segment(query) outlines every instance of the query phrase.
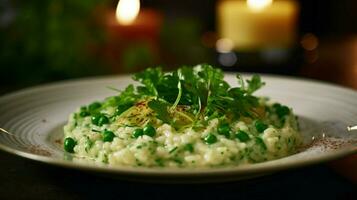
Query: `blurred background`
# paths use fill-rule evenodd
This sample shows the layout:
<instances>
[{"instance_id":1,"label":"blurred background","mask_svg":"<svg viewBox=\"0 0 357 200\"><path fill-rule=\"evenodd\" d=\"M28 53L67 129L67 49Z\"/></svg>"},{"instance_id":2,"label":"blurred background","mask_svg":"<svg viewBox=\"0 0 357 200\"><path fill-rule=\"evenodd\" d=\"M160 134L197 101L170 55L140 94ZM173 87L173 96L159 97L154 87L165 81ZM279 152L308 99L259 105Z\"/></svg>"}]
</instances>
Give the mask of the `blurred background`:
<instances>
[{"instance_id":1,"label":"blurred background","mask_svg":"<svg viewBox=\"0 0 357 200\"><path fill-rule=\"evenodd\" d=\"M210 63L229 71L270 73L305 77L319 79L357 88L357 1L348 0L194 0L167 1L163 0L44 0L0 0L0 95L21 88L53 81L99 75L131 73L152 66L162 66L166 71L182 65L192 65L200 63Z\"/></svg>"}]
</instances>

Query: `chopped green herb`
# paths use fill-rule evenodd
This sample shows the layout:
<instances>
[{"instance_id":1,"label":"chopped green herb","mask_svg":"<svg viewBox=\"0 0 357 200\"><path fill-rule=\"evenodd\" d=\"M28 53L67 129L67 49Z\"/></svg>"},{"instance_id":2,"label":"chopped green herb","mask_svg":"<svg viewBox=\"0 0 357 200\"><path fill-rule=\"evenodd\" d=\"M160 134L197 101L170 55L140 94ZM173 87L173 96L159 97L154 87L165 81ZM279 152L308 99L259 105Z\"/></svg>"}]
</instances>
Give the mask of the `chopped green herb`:
<instances>
[{"instance_id":1,"label":"chopped green herb","mask_svg":"<svg viewBox=\"0 0 357 200\"><path fill-rule=\"evenodd\" d=\"M170 154L176 151L178 147L177 146L175 147L169 151Z\"/></svg>"},{"instance_id":2,"label":"chopped green herb","mask_svg":"<svg viewBox=\"0 0 357 200\"><path fill-rule=\"evenodd\" d=\"M184 162L179 158L178 159L177 157L172 160L180 165Z\"/></svg>"},{"instance_id":3,"label":"chopped green herb","mask_svg":"<svg viewBox=\"0 0 357 200\"><path fill-rule=\"evenodd\" d=\"M193 145L189 143L190 144L186 144L184 147L184 150L187 151L192 152L190 153L194 152L194 148Z\"/></svg>"},{"instance_id":4,"label":"chopped green herb","mask_svg":"<svg viewBox=\"0 0 357 200\"><path fill-rule=\"evenodd\" d=\"M102 162L107 164L108 162L108 156L109 155L105 154L103 156Z\"/></svg>"},{"instance_id":5,"label":"chopped green herb","mask_svg":"<svg viewBox=\"0 0 357 200\"><path fill-rule=\"evenodd\" d=\"M256 136L255 141L263 150L266 150L267 148L262 138L258 137L257 138Z\"/></svg>"},{"instance_id":6,"label":"chopped green herb","mask_svg":"<svg viewBox=\"0 0 357 200\"><path fill-rule=\"evenodd\" d=\"M91 139L87 136L86 135L85 149L86 153L87 152L92 148L93 144L94 144L92 140L89 140Z\"/></svg>"},{"instance_id":7,"label":"chopped green herb","mask_svg":"<svg viewBox=\"0 0 357 200\"><path fill-rule=\"evenodd\" d=\"M159 158L155 160L155 162L158 166L163 167L164 167L164 163L163 159Z\"/></svg>"}]
</instances>

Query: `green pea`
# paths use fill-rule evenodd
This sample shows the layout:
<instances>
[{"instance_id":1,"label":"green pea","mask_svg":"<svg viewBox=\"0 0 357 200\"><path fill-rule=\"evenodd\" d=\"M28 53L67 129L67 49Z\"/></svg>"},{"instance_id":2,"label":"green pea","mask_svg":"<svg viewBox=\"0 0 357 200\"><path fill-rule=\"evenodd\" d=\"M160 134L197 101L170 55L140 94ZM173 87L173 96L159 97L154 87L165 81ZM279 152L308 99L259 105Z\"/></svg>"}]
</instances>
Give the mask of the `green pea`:
<instances>
[{"instance_id":1,"label":"green pea","mask_svg":"<svg viewBox=\"0 0 357 200\"><path fill-rule=\"evenodd\" d=\"M90 115L91 114L87 111L82 111L78 114L82 117L85 117Z\"/></svg>"},{"instance_id":2,"label":"green pea","mask_svg":"<svg viewBox=\"0 0 357 200\"><path fill-rule=\"evenodd\" d=\"M218 134L223 135L228 138L229 138L231 130L229 124L223 123L225 124L220 124L217 129Z\"/></svg>"},{"instance_id":3,"label":"green pea","mask_svg":"<svg viewBox=\"0 0 357 200\"><path fill-rule=\"evenodd\" d=\"M212 144L216 142L217 142L217 137L216 136L212 134L208 134L204 139L205 143L208 144Z\"/></svg>"},{"instance_id":4,"label":"green pea","mask_svg":"<svg viewBox=\"0 0 357 200\"><path fill-rule=\"evenodd\" d=\"M92 124L97 125L99 124L99 120L101 117L101 115L95 115L91 117L91 120Z\"/></svg>"},{"instance_id":5,"label":"green pea","mask_svg":"<svg viewBox=\"0 0 357 200\"><path fill-rule=\"evenodd\" d=\"M156 131L154 127L150 125L146 125L143 129L143 134L148 136L153 137L156 133Z\"/></svg>"},{"instance_id":6,"label":"green pea","mask_svg":"<svg viewBox=\"0 0 357 200\"><path fill-rule=\"evenodd\" d=\"M276 108L276 112L279 118L281 118L289 114L290 113L290 109L286 106L281 106Z\"/></svg>"},{"instance_id":7,"label":"green pea","mask_svg":"<svg viewBox=\"0 0 357 200\"><path fill-rule=\"evenodd\" d=\"M244 142L246 142L250 140L250 139L249 135L245 132L241 130L237 131L236 135L235 135L238 140L239 138L239 141Z\"/></svg>"},{"instance_id":8,"label":"green pea","mask_svg":"<svg viewBox=\"0 0 357 200\"><path fill-rule=\"evenodd\" d=\"M97 102L95 102L91 103L88 107L89 111L92 112L101 107L101 103Z\"/></svg>"},{"instance_id":9,"label":"green pea","mask_svg":"<svg viewBox=\"0 0 357 200\"><path fill-rule=\"evenodd\" d=\"M74 147L75 147L77 143L73 138L69 137L67 137L64 141L64 147L65 151L69 152L70 153L74 153Z\"/></svg>"},{"instance_id":10,"label":"green pea","mask_svg":"<svg viewBox=\"0 0 357 200\"><path fill-rule=\"evenodd\" d=\"M110 142L114 140L112 139L116 136L115 135L112 131L106 130L102 133L102 140L105 142Z\"/></svg>"},{"instance_id":11,"label":"green pea","mask_svg":"<svg viewBox=\"0 0 357 200\"><path fill-rule=\"evenodd\" d=\"M109 118L103 115L102 114L98 120L98 126L102 126L102 125L110 123L109 122Z\"/></svg>"},{"instance_id":12,"label":"green pea","mask_svg":"<svg viewBox=\"0 0 357 200\"><path fill-rule=\"evenodd\" d=\"M267 125L260 120L257 120L255 123L255 127L258 132L260 133L264 132L264 130L268 128L268 125Z\"/></svg>"},{"instance_id":13,"label":"green pea","mask_svg":"<svg viewBox=\"0 0 357 200\"><path fill-rule=\"evenodd\" d=\"M140 128L136 129L133 131L132 136L133 138L137 138L143 135L144 134L143 129L138 129Z\"/></svg>"}]
</instances>

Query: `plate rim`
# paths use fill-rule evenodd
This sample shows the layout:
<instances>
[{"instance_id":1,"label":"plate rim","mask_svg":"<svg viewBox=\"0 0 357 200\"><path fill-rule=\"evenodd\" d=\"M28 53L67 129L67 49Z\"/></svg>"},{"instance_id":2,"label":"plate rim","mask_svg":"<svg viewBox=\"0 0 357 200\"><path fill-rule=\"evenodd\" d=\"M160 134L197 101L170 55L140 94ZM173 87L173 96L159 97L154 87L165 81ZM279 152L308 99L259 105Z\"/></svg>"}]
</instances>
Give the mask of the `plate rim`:
<instances>
[{"instance_id":1,"label":"plate rim","mask_svg":"<svg viewBox=\"0 0 357 200\"><path fill-rule=\"evenodd\" d=\"M2 144L0 144L0 150L24 158L42 163L49 164L56 166L81 170L103 172L108 173L132 175L159 176L208 176L215 175L213 176L228 175L239 175L244 173L246 175L258 173L272 172L296 168L321 163L328 161L333 160L357 153L357 147L352 147L334 152L330 152L323 154L323 156L318 159L300 160L293 162L283 163L279 163L279 165L271 165L272 162L280 159L245 165L231 166L219 168L151 168L141 167L119 166L100 166L93 164L86 165L85 163L62 160L49 157L20 151Z\"/></svg>"}]
</instances>

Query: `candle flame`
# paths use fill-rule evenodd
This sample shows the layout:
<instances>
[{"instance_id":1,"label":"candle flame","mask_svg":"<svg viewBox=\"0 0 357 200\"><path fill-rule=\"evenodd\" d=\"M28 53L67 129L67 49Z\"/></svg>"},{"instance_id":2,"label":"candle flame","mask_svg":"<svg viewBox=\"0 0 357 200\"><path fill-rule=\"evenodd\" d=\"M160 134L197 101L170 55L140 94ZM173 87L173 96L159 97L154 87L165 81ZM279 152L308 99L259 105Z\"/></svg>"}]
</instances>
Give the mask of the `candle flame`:
<instances>
[{"instance_id":1,"label":"candle flame","mask_svg":"<svg viewBox=\"0 0 357 200\"><path fill-rule=\"evenodd\" d=\"M252 11L259 12L261 11L272 4L273 2L273 0L247 0L247 4L248 6Z\"/></svg>"},{"instance_id":2,"label":"candle flame","mask_svg":"<svg viewBox=\"0 0 357 200\"><path fill-rule=\"evenodd\" d=\"M116 18L119 23L123 25L127 25L131 24L135 20L139 13L140 7L140 0L119 0L116 10Z\"/></svg>"}]
</instances>

